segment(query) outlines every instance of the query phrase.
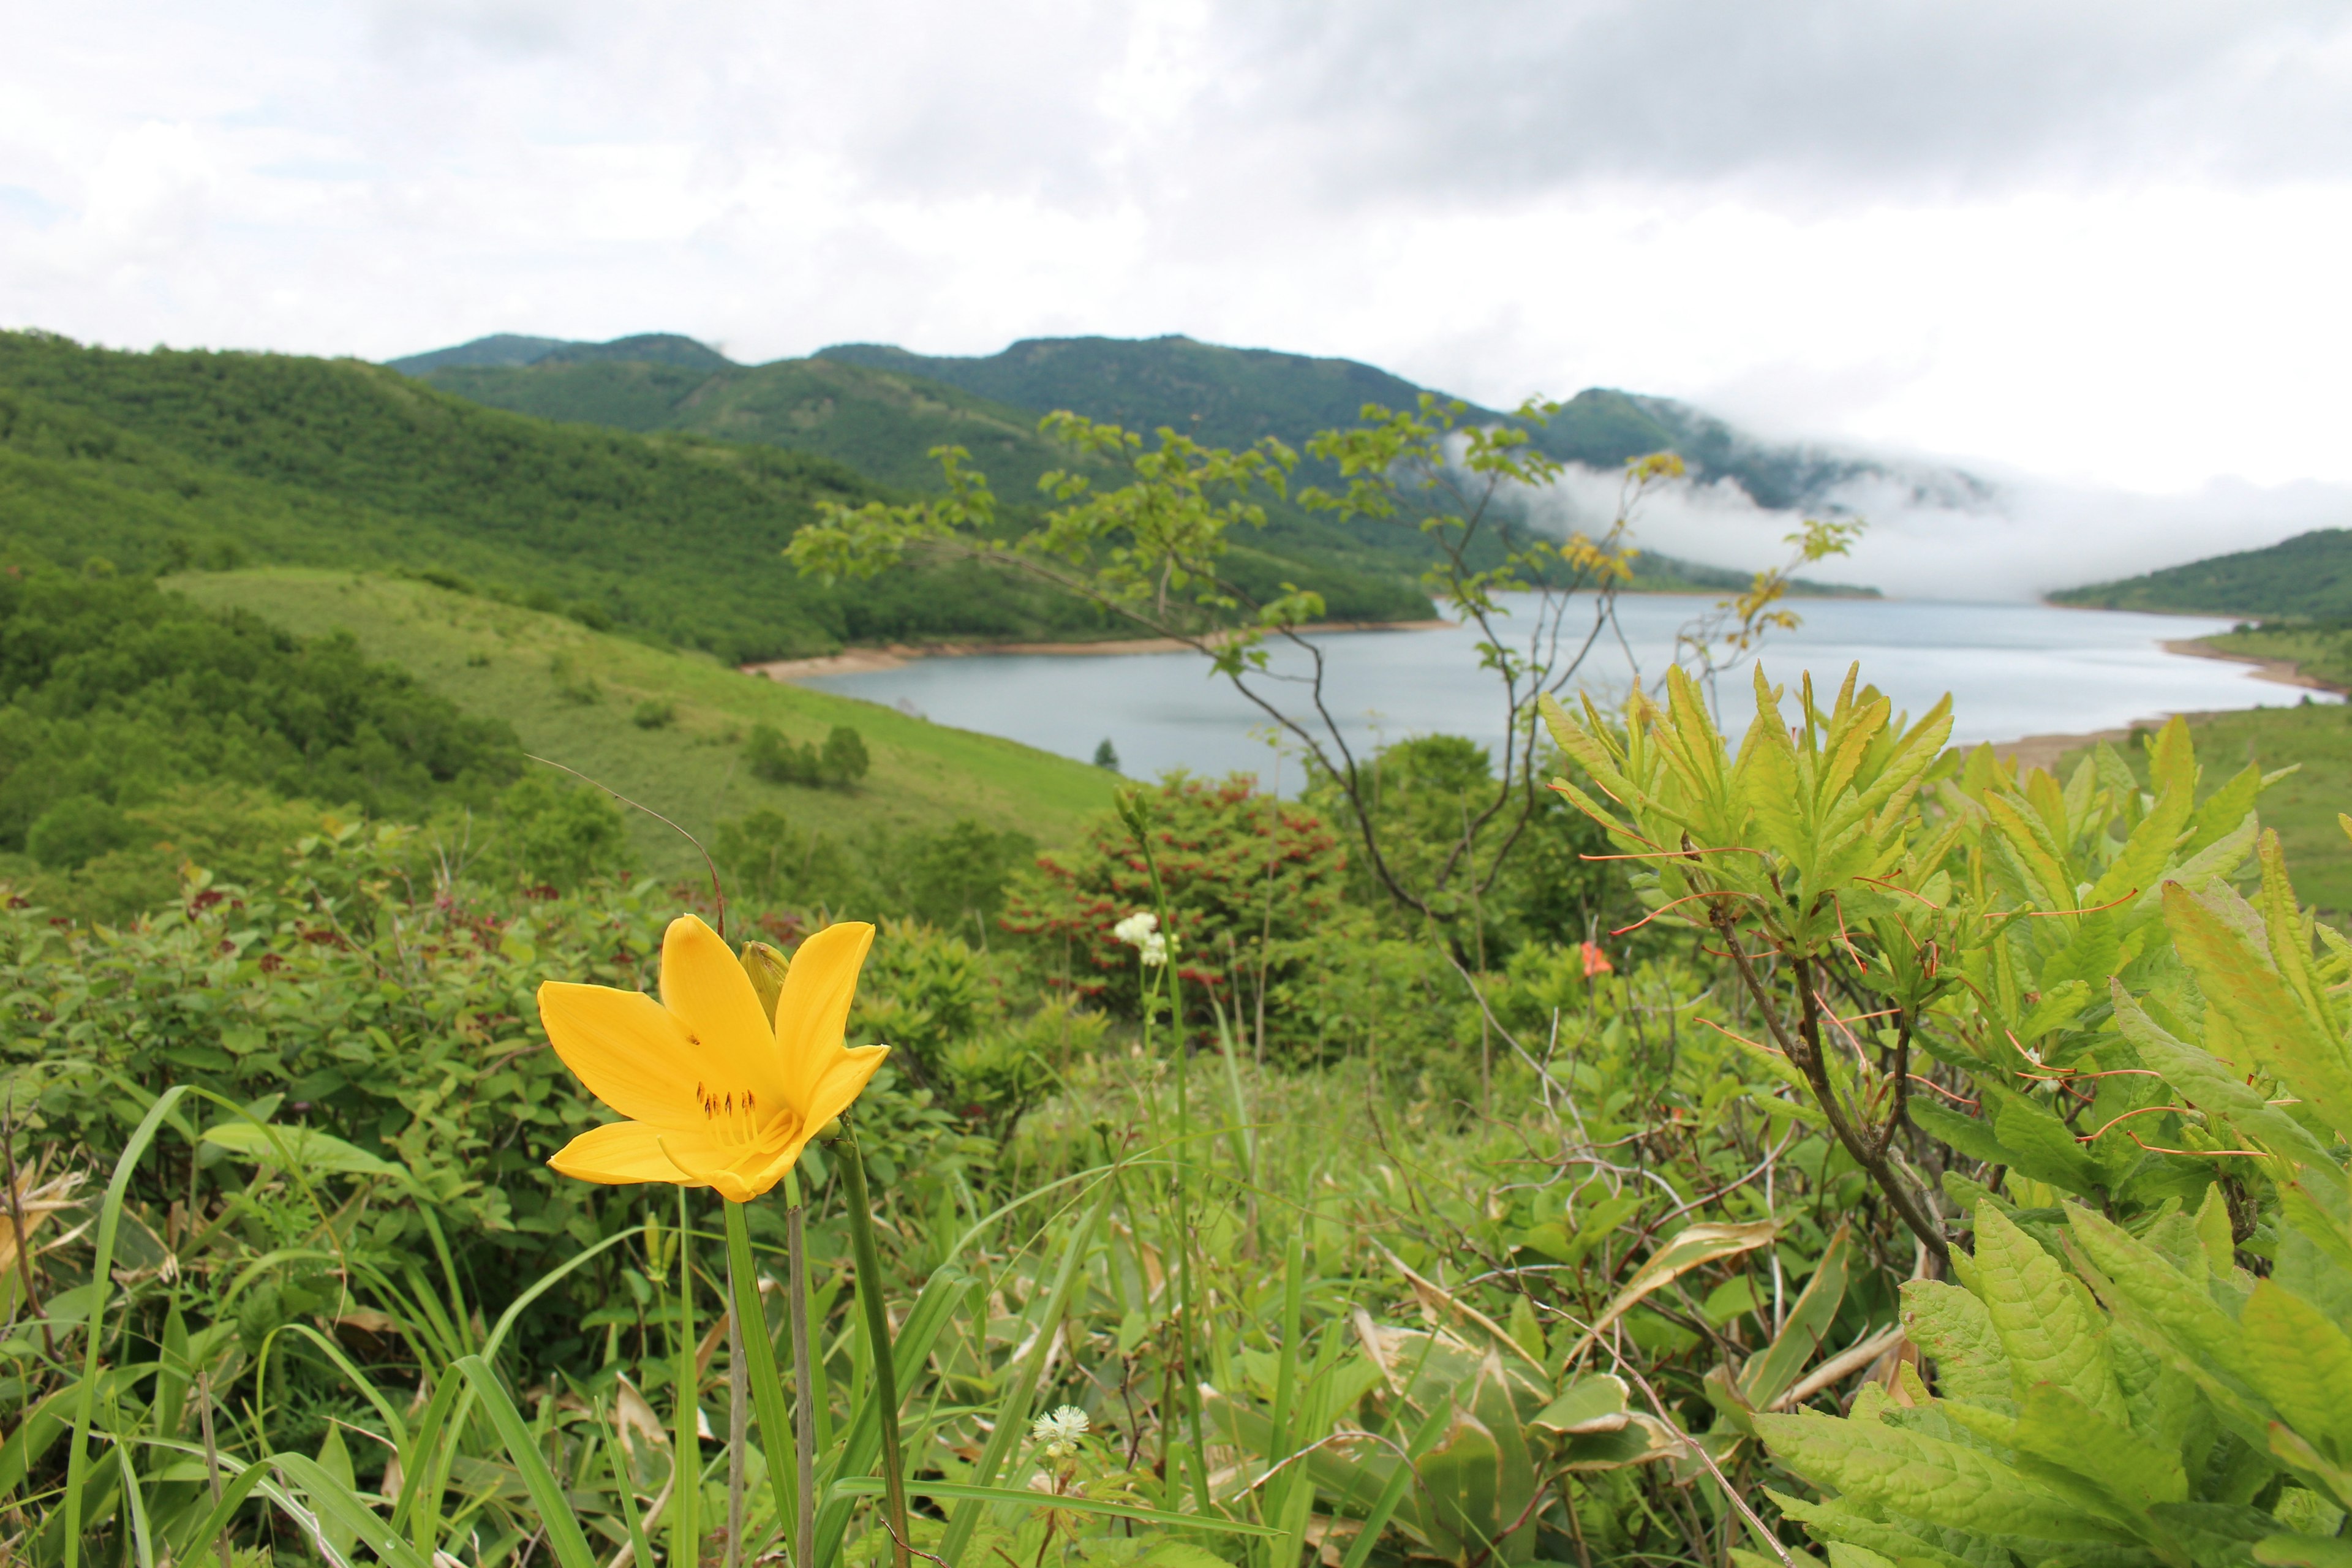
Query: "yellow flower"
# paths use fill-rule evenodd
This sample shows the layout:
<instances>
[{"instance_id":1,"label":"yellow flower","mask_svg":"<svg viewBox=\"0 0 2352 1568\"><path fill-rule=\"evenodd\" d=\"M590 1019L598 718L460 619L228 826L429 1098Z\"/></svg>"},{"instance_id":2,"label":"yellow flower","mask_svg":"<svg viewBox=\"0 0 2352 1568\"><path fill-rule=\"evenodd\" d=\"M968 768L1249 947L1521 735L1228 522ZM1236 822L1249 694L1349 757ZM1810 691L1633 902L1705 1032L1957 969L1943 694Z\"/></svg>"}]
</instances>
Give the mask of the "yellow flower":
<instances>
[{"instance_id":1,"label":"yellow flower","mask_svg":"<svg viewBox=\"0 0 2352 1568\"><path fill-rule=\"evenodd\" d=\"M729 1202L743 1202L767 1192L792 1169L810 1138L851 1105L888 1052L887 1046L845 1047L845 1023L874 927L858 921L833 925L803 941L789 967L771 1025L749 973L723 941L698 918L682 915L665 932L658 1002L640 992L549 981L538 992L542 1022L558 1055L598 1100L630 1120L596 1127L576 1138L549 1162L559 1173L605 1184L657 1182L713 1188Z\"/></svg>"}]
</instances>

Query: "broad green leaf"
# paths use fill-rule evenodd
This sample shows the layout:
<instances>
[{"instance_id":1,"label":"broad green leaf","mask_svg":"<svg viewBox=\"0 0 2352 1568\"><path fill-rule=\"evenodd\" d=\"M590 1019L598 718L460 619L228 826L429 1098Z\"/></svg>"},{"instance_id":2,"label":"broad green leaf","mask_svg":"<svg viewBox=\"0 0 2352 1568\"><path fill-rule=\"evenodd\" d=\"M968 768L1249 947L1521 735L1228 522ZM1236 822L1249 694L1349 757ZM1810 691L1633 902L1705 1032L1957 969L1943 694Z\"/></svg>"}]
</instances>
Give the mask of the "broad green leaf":
<instances>
[{"instance_id":1,"label":"broad green leaf","mask_svg":"<svg viewBox=\"0 0 2352 1568\"><path fill-rule=\"evenodd\" d=\"M2352 1542L2340 1537L2323 1537L2283 1533L2265 1537L2254 1544L2252 1554L2255 1562L2276 1568L2352 1568Z\"/></svg>"},{"instance_id":2,"label":"broad green leaf","mask_svg":"<svg viewBox=\"0 0 2352 1568\"><path fill-rule=\"evenodd\" d=\"M1983 1450L1895 1426L1843 1420L1803 1411L1795 1415L1758 1416L1757 1425L1774 1458L1785 1468L1817 1486L1832 1487L1850 1502L1897 1511L1933 1524L1979 1533L2055 1541L2111 1542L2126 1538L2110 1524L2086 1514L2069 1499L2027 1479Z\"/></svg>"},{"instance_id":3,"label":"broad green leaf","mask_svg":"<svg viewBox=\"0 0 2352 1568\"><path fill-rule=\"evenodd\" d=\"M1766 1493L1786 1517L1801 1522L1811 1535L1826 1546L1838 1542L1878 1554L1883 1560L1923 1562L1937 1568L1980 1568L1977 1564L1946 1551L1902 1526L1872 1517L1839 1500L1807 1501L1768 1489Z\"/></svg>"},{"instance_id":4,"label":"broad green leaf","mask_svg":"<svg viewBox=\"0 0 2352 1568\"><path fill-rule=\"evenodd\" d=\"M2257 1284L2239 1320L2246 1348L2248 1378L2284 1422L2340 1465L2352 1458L2352 1339L2311 1305L2269 1279Z\"/></svg>"},{"instance_id":5,"label":"broad green leaf","mask_svg":"<svg viewBox=\"0 0 2352 1568\"><path fill-rule=\"evenodd\" d=\"M2098 1271L2100 1293L2118 1318L2133 1325L2211 1394L2219 1387L2226 1400L2232 1391L2250 1391L2247 1348L2238 1325L2215 1303L2209 1290L2182 1274L2153 1248L2089 1208L2077 1206L2069 1211L2069 1237L2088 1268Z\"/></svg>"},{"instance_id":6,"label":"broad green leaf","mask_svg":"<svg viewBox=\"0 0 2352 1568\"><path fill-rule=\"evenodd\" d=\"M2159 1449L2123 1426L2100 1415L2070 1393L2045 1383L2025 1391L2013 1431L2016 1449L2070 1471L2098 1487L2126 1515L2140 1512L2154 1504L2187 1501L2188 1479L2178 1455Z\"/></svg>"},{"instance_id":7,"label":"broad green leaf","mask_svg":"<svg viewBox=\"0 0 2352 1568\"><path fill-rule=\"evenodd\" d=\"M2071 1279L2047 1251L1996 1209L1987 1206L1977 1211L1974 1288L2010 1360L2016 1395L2021 1403L2033 1385L2048 1383L2072 1394L2118 1427L2127 1424L2127 1415L2104 1344L2106 1326L2078 1282Z\"/></svg>"},{"instance_id":8,"label":"broad green leaf","mask_svg":"<svg viewBox=\"0 0 2352 1568\"><path fill-rule=\"evenodd\" d=\"M247 1121L226 1121L205 1130L201 1140L247 1161L293 1166L308 1172L347 1175L406 1176L406 1170L332 1136L304 1127L264 1125Z\"/></svg>"},{"instance_id":9,"label":"broad green leaf","mask_svg":"<svg viewBox=\"0 0 2352 1568\"><path fill-rule=\"evenodd\" d=\"M1501 1515L1504 1462L1494 1433L1467 1412L1457 1412L1443 1442L1415 1467L1429 1506L1426 1517L1433 1529L1433 1544L1457 1557L1465 1552L1497 1551L1510 1520Z\"/></svg>"},{"instance_id":10,"label":"broad green leaf","mask_svg":"<svg viewBox=\"0 0 2352 1568\"><path fill-rule=\"evenodd\" d=\"M2188 892L2168 885L2165 896L2166 917L2179 953L2195 974L2210 1008L2222 1016L2252 1054L2255 1066L2282 1080L2313 1107L2330 1128L2341 1134L2352 1130L2352 1064L2332 1026L2311 1017L2263 955L2249 946L2243 937Z\"/></svg>"},{"instance_id":11,"label":"broad green leaf","mask_svg":"<svg viewBox=\"0 0 2352 1568\"><path fill-rule=\"evenodd\" d=\"M1901 1288L1901 1321L1909 1340L1935 1361L1937 1389L1942 1397L2005 1409L2014 1405L2010 1362L1982 1302L1967 1290L1947 1283L1924 1279L1906 1281Z\"/></svg>"},{"instance_id":12,"label":"broad green leaf","mask_svg":"<svg viewBox=\"0 0 2352 1568\"><path fill-rule=\"evenodd\" d=\"M1578 1379L1528 1423L1531 1428L1551 1436L1566 1436L1618 1431L1627 1424L1629 1392L1623 1380L1612 1373L1591 1373Z\"/></svg>"},{"instance_id":13,"label":"broad green leaf","mask_svg":"<svg viewBox=\"0 0 2352 1568\"><path fill-rule=\"evenodd\" d=\"M2335 1170L2334 1163L2303 1124L2267 1103L2219 1058L2177 1039L2157 1023L2117 979L2110 984L2116 1026L2138 1053L2144 1065L2162 1075L2174 1091L2200 1109L2293 1163Z\"/></svg>"}]
</instances>

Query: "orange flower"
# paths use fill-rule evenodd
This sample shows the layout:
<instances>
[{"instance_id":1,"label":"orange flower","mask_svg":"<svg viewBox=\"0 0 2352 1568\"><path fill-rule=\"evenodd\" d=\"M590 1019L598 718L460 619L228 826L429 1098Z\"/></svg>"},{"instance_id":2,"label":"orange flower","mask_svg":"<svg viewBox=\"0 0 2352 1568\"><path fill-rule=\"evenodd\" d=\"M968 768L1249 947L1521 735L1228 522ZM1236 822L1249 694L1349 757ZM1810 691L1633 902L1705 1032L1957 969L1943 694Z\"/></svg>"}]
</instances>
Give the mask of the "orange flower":
<instances>
[{"instance_id":1,"label":"orange flower","mask_svg":"<svg viewBox=\"0 0 2352 1568\"><path fill-rule=\"evenodd\" d=\"M1589 981L1600 975L1613 973L1613 966L1599 944L1591 941L1584 941L1580 945L1583 977Z\"/></svg>"},{"instance_id":2,"label":"orange flower","mask_svg":"<svg viewBox=\"0 0 2352 1568\"><path fill-rule=\"evenodd\" d=\"M629 1120L596 1127L572 1140L549 1163L566 1175L604 1184L662 1182L712 1188L731 1203L765 1194L792 1169L810 1138L851 1105L889 1051L887 1046L845 1047L845 1023L874 927L859 921L833 925L803 941L790 965L771 1023L742 963L704 922L690 914L673 921L664 937L659 1001L640 992L549 981L538 992L542 1022L557 1053L597 1099Z\"/></svg>"}]
</instances>

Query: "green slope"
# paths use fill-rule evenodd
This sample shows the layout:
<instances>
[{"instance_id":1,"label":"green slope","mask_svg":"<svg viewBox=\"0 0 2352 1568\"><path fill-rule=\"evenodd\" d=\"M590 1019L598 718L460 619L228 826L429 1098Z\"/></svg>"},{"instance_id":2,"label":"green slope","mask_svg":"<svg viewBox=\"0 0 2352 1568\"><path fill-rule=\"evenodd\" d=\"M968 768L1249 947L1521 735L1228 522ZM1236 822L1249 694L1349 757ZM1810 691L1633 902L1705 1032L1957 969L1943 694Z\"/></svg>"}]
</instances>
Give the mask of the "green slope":
<instances>
[{"instance_id":1,"label":"green slope","mask_svg":"<svg viewBox=\"0 0 2352 1568\"><path fill-rule=\"evenodd\" d=\"M2233 615L2320 620L2352 617L2352 530L2332 529L2312 531L2263 549L2225 554L2118 581L2071 589L2048 595L2055 603L2099 608Z\"/></svg>"},{"instance_id":2,"label":"green slope","mask_svg":"<svg viewBox=\"0 0 2352 1568\"><path fill-rule=\"evenodd\" d=\"M727 440L786 447L834 458L882 483L908 489L933 489L940 470L928 451L937 446L960 445L969 448L1003 494L1017 498L1034 493L1039 473L1067 466L1066 454L1035 434L1036 416L955 388L826 360L787 360L759 366L656 360L619 359L613 351L644 339L559 351L526 365L429 367L419 373L435 386L477 402L547 419L594 424L639 432L685 431Z\"/></svg>"},{"instance_id":3,"label":"green slope","mask_svg":"<svg viewBox=\"0 0 2352 1568\"><path fill-rule=\"evenodd\" d=\"M782 545L824 500L856 502L891 493L816 455L680 436L645 437L536 420L488 409L374 365L276 355L93 350L43 333L0 333L0 544L71 564L98 553L126 568L245 561L455 572L530 600L735 660L825 650L845 640L1085 635L1100 620L1092 609L970 566L908 571L849 590L803 579L781 559Z\"/></svg>"},{"instance_id":4,"label":"green slope","mask_svg":"<svg viewBox=\"0 0 2352 1568\"><path fill-rule=\"evenodd\" d=\"M240 607L301 636L349 631L366 658L393 660L468 714L509 723L528 752L568 764L675 819L707 841L718 822L772 805L800 825L843 836L877 826L892 831L937 827L966 816L997 828L1018 828L1049 846L1072 837L1084 817L1108 807L1117 778L1105 771L999 739L929 722L873 704L747 676L703 656L667 652L552 616L416 582L339 571L280 569L182 574L168 584L203 605ZM754 724L772 725L791 740L821 742L833 725L847 723L862 733L873 767L858 793L773 784L753 777L743 763L741 738ZM660 826L632 813L632 825L649 868L682 876L699 866L690 848ZM639 728L634 714L644 702L671 703L675 719L662 728Z\"/></svg>"},{"instance_id":5,"label":"green slope","mask_svg":"<svg viewBox=\"0 0 2352 1568\"><path fill-rule=\"evenodd\" d=\"M438 388L488 405L551 420L593 424L643 433L677 432L819 454L889 486L936 490L940 471L932 449L962 446L1013 514L1034 509L1040 475L1072 467L1072 453L1037 434L1038 416L939 383L827 360L786 360L756 366L737 365L683 338L653 334L606 344L569 344L519 364L435 363L441 354L469 355L474 344L394 363L424 365L423 377ZM1381 541L1393 528L1345 528L1276 502L1265 530L1252 537L1234 563L1235 577L1262 598L1276 596L1285 580L1318 587L1338 619L1415 619L1431 613L1426 599L1410 581L1425 551L1419 538ZM653 358L629 360L641 347Z\"/></svg>"}]
</instances>

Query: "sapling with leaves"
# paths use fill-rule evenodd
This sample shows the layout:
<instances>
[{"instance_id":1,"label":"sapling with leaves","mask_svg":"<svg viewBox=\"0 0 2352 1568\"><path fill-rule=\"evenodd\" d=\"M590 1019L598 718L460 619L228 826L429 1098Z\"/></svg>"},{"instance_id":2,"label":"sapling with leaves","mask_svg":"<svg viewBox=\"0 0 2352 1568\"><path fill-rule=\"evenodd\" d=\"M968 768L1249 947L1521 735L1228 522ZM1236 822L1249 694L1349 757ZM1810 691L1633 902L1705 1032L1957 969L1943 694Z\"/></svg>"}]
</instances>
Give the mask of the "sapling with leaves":
<instances>
[{"instance_id":1,"label":"sapling with leaves","mask_svg":"<svg viewBox=\"0 0 2352 1568\"><path fill-rule=\"evenodd\" d=\"M2260 770L2244 773L2200 803L2185 723L2168 725L2150 752L2157 790L2147 799L2114 753L2084 761L2064 787L2038 769L2022 779L1982 747L1962 764L1946 750L1948 700L1907 725L1852 671L1824 710L1808 677L1799 684L1797 723L1759 668L1753 720L1735 752L1692 680L1674 675L1664 707L1635 698L1620 732L1588 700L1581 717L1548 707L1554 735L1609 804L1566 780L1553 785L1609 830L1652 916L1705 931L1759 1012L1765 1039L1746 1042L1793 1086L1930 1254L1948 1256L1947 1219L1930 1185L1967 1192L1944 1149L2099 1200L2149 1205L2202 1184L2177 1157L2139 1142L2126 1121L2148 1100L2147 1085L2098 1056L2106 977L2158 958L2150 942L2167 880L2202 892L2235 869L2250 848Z\"/></svg>"},{"instance_id":2,"label":"sapling with leaves","mask_svg":"<svg viewBox=\"0 0 2352 1568\"><path fill-rule=\"evenodd\" d=\"M1366 405L1359 426L1319 433L1307 449L1343 481L1338 489L1289 489L1300 455L1272 437L1241 452L1208 447L1165 428L1149 450L1141 435L1065 412L1046 416L1041 428L1071 448L1078 462L1039 481L1053 501L1034 525L1008 538L994 495L962 447L939 448L945 494L904 505L827 506L785 552L803 574L863 579L915 558L972 560L1068 592L1150 636L1170 638L1202 655L1334 788L1375 885L1415 922L1450 931L1471 921L1541 805L1535 727L1537 701L1570 689L1597 647L1626 646L1616 627L1616 597L1633 577L1633 522L1645 498L1685 474L1682 459L1664 451L1629 462L1615 514L1600 531L1556 537L1535 521L1566 466L1531 445L1526 428L1556 414L1558 405L1530 398L1507 424L1466 425L1466 406L1425 395L1412 410ZM1422 585L1441 606L1476 631L1477 658L1497 680L1502 757L1464 811L1460 836L1447 852L1410 868L1394 855L1377 810L1378 780L1328 700L1329 650L1312 633L1325 608L1320 595L1286 583L1280 595L1253 594L1233 566L1236 535L1266 525L1268 502L1283 499L1342 521L1414 529L1437 552ZM1793 623L1780 603L1788 574L1764 573L1719 631L1749 648L1769 626ZM1850 528L1810 528L1801 560L1843 551Z\"/></svg>"},{"instance_id":3,"label":"sapling with leaves","mask_svg":"<svg viewBox=\"0 0 2352 1568\"><path fill-rule=\"evenodd\" d=\"M2118 1561L2225 1568L2253 1563L2337 1568L2348 1556L2340 1528L2352 1506L2352 1190L2343 1154L2352 1132L2352 942L2298 910L2275 835L2262 836L2260 896L2251 903L2225 883L2161 879L2140 944L2170 961L2106 978L2102 1069L2156 1088L2136 1142L2202 1177L2124 1223L2095 1201L2032 1205L1976 1188L1973 1254L1956 1255L1958 1286L1916 1281L1904 1289L1909 1336L1935 1363L1934 1388L1906 1367L1890 1387L1868 1387L1844 1420L1817 1414L1759 1417L1755 1424L1783 1468L1833 1495L1781 1500L1783 1510L1858 1568L1910 1560Z\"/></svg>"}]
</instances>

